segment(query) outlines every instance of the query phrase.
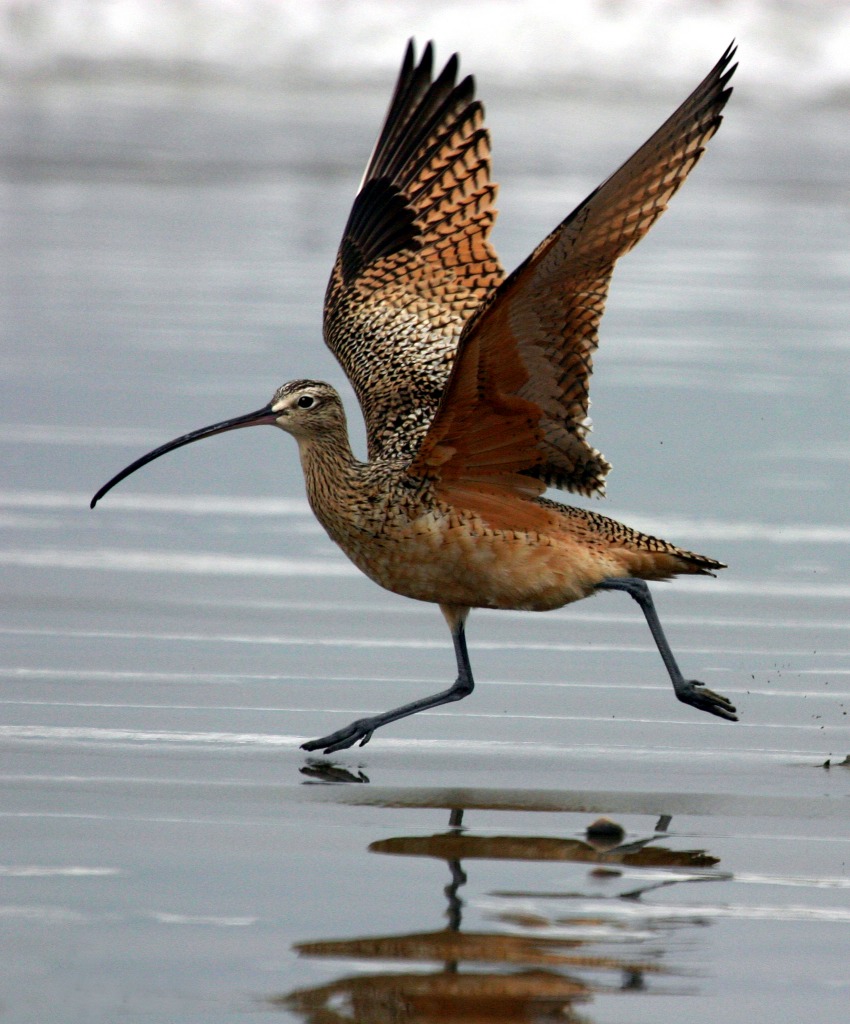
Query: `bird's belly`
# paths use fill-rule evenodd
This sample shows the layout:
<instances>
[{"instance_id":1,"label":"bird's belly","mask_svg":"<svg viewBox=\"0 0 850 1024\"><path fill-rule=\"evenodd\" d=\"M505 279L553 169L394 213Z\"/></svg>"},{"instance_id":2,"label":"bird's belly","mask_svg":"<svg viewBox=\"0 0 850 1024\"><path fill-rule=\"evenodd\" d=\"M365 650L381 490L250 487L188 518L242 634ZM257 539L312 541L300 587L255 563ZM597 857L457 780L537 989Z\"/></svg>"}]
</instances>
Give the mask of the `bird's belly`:
<instances>
[{"instance_id":1,"label":"bird's belly","mask_svg":"<svg viewBox=\"0 0 850 1024\"><path fill-rule=\"evenodd\" d=\"M361 543L349 537L341 546L360 569L380 586L410 598L452 605L523 610L548 610L587 596L601 577L597 561L586 548L565 538L471 528L467 522L459 526L441 517L424 516Z\"/></svg>"}]
</instances>

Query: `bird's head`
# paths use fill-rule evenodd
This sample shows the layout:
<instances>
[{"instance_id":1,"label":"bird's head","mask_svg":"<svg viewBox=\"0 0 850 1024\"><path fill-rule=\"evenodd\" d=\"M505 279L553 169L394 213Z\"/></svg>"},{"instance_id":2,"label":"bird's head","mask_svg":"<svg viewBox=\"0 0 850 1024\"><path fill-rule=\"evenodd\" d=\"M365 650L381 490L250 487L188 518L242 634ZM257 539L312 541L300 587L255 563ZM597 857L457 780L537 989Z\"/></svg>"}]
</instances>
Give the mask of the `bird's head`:
<instances>
[{"instance_id":1,"label":"bird's head","mask_svg":"<svg viewBox=\"0 0 850 1024\"><path fill-rule=\"evenodd\" d=\"M100 488L91 501L91 508L119 482L139 469L163 455L178 448L209 436L245 427L263 425L277 426L291 434L302 444L326 434L345 429L345 417L341 400L334 388L323 382L308 380L295 380L287 383L278 388L268 405L259 410L199 429L177 438L146 454L125 468Z\"/></svg>"},{"instance_id":2,"label":"bird's head","mask_svg":"<svg viewBox=\"0 0 850 1024\"><path fill-rule=\"evenodd\" d=\"M275 424L301 441L315 438L345 426L344 410L339 395L333 387L324 382L309 380L295 380L282 385L275 393L268 408Z\"/></svg>"}]
</instances>

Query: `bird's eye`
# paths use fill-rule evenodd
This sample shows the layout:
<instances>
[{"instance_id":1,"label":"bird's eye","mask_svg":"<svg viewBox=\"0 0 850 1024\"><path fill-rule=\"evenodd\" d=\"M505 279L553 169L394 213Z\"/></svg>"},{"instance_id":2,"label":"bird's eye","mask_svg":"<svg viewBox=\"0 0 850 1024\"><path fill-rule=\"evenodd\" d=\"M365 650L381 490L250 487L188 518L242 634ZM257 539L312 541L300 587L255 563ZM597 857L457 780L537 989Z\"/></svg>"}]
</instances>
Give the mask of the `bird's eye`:
<instances>
[{"instance_id":1,"label":"bird's eye","mask_svg":"<svg viewBox=\"0 0 850 1024\"><path fill-rule=\"evenodd\" d=\"M297 401L297 405L299 408L306 409L313 407L315 403L315 398L310 395L301 395Z\"/></svg>"}]
</instances>

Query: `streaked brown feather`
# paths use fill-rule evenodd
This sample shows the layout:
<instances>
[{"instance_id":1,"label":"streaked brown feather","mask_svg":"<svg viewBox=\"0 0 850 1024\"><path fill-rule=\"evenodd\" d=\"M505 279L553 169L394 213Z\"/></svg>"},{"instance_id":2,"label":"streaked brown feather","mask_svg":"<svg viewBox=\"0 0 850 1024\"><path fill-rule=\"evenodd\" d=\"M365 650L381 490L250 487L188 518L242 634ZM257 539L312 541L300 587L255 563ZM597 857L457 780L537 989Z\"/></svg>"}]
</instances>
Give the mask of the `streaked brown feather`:
<instances>
[{"instance_id":1,"label":"streaked brown feather","mask_svg":"<svg viewBox=\"0 0 850 1024\"><path fill-rule=\"evenodd\" d=\"M266 408L187 433L135 460L96 493L91 507L116 483L158 457L194 441L241 427L275 424L297 440L310 505L328 534L358 567L379 585L407 597L439 604L452 631L459 676L451 688L351 724L303 747L329 752L368 742L376 728L470 694L473 682L463 625L471 608L549 611L602 590L623 589L641 604L679 700L727 720L735 720L735 708L726 698L681 675L642 581L713 572L723 564L589 511L558 504L541 495L548 483L587 493L600 489L609 464L587 444L588 386L599 323L614 262L644 235L693 166L718 124L728 93L732 47L705 81L654 136L560 225L507 281L487 239L495 214L489 167L489 141L471 78L457 83L456 56L434 80L430 44L417 65L411 44L406 54L394 96L343 237L326 296L324 335L355 387L367 422L370 461L362 462L352 453L342 401L333 386L304 378L280 386Z\"/></svg>"},{"instance_id":2,"label":"streaked brown feather","mask_svg":"<svg viewBox=\"0 0 850 1024\"><path fill-rule=\"evenodd\" d=\"M412 44L408 47L389 110L353 206L327 290L324 317L325 340L345 370L357 394L366 422L370 458L412 457L436 411L464 324L505 276L488 238L496 212L493 206L496 189L490 178L490 148L481 105L474 98L474 83L470 76L457 83L458 59L454 55L436 78L432 78L433 50L429 43L417 65Z\"/></svg>"},{"instance_id":3,"label":"streaked brown feather","mask_svg":"<svg viewBox=\"0 0 850 1024\"><path fill-rule=\"evenodd\" d=\"M518 472L533 476L544 483L585 494L601 493L610 464L586 442L592 360L614 263L645 235L698 160L706 143L720 125L722 110L729 97L734 47L730 47L709 75L654 135L555 229L493 295L466 325L442 403L408 472L447 482L487 480L490 486L509 489ZM501 440L499 460L482 457L495 438Z\"/></svg>"}]
</instances>

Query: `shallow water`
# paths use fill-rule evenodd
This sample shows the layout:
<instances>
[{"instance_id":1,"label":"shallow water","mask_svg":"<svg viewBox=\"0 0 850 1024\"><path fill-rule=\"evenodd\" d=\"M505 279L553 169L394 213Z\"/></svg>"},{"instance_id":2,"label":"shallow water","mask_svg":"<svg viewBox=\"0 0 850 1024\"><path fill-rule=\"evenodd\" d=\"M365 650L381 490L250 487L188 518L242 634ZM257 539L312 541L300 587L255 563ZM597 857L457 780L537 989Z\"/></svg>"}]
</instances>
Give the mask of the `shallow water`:
<instances>
[{"instance_id":1,"label":"shallow water","mask_svg":"<svg viewBox=\"0 0 850 1024\"><path fill-rule=\"evenodd\" d=\"M0 505L3 623L1 749L3 854L0 907L6 1020L228 1022L240 1015L290 1021L472 1020L721 1021L841 1019L850 993L850 791L848 581L847 141L844 110L761 108L736 95L710 152L661 223L617 271L593 381L595 442L614 464L604 512L730 563L720 577L655 587L659 610L685 671L734 699L742 722L731 726L675 703L639 611L621 594L545 615L475 613L468 632L478 689L465 703L388 726L366 747L322 759L298 750L304 739L445 686L455 669L448 635L437 610L383 593L349 567L309 515L293 445L272 431L239 432L172 454L125 483L92 514L87 499L104 480L144 450L185 431L260 406L283 379L306 375L344 382L319 340L319 312L329 265L385 100L384 92L263 92L64 84L5 91L0 109L5 324ZM604 106L498 93L488 98L503 212L497 242L509 267L658 124L679 97ZM616 820L624 835L590 841L586 828L601 815Z\"/></svg>"}]
</instances>

